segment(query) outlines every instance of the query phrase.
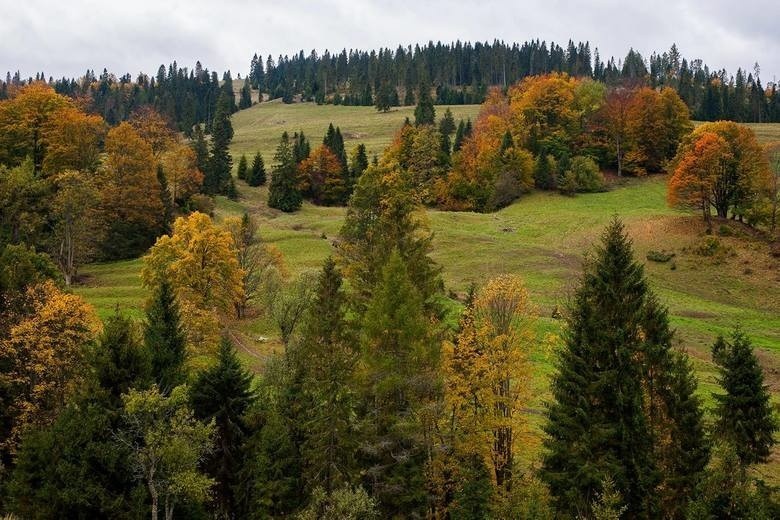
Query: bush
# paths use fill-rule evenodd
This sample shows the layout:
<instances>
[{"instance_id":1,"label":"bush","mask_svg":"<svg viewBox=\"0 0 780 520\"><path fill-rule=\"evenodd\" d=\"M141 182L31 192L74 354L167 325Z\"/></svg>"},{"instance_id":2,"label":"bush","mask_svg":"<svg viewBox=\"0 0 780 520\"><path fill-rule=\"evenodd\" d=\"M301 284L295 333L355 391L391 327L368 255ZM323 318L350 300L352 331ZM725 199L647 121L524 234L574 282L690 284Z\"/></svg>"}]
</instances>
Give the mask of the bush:
<instances>
[{"instance_id":1,"label":"bush","mask_svg":"<svg viewBox=\"0 0 780 520\"><path fill-rule=\"evenodd\" d=\"M215 203L213 198L207 195L201 194L194 194L190 199L189 204L189 208L192 212L196 211L212 216L214 212L215 207Z\"/></svg>"},{"instance_id":2,"label":"bush","mask_svg":"<svg viewBox=\"0 0 780 520\"><path fill-rule=\"evenodd\" d=\"M673 252L650 250L646 256L647 260L655 262L664 263L670 261L676 254Z\"/></svg>"},{"instance_id":3,"label":"bush","mask_svg":"<svg viewBox=\"0 0 780 520\"><path fill-rule=\"evenodd\" d=\"M563 175L560 183L559 188L562 193L571 194L575 192L597 192L604 191L605 186L603 176L600 171L597 164L590 157L584 156L576 156L570 162L569 167Z\"/></svg>"}]
</instances>

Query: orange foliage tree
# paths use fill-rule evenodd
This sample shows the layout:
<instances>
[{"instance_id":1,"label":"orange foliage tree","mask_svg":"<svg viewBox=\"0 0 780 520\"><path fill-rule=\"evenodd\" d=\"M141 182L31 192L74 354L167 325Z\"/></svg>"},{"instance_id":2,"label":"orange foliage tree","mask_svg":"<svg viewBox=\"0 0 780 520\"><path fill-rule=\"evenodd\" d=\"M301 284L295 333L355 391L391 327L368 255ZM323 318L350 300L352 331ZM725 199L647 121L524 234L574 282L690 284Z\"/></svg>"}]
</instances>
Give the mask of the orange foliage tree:
<instances>
[{"instance_id":1,"label":"orange foliage tree","mask_svg":"<svg viewBox=\"0 0 780 520\"><path fill-rule=\"evenodd\" d=\"M346 188L342 172L342 165L338 157L325 145L320 145L304 160L299 164L298 169L302 191L306 197L310 198L315 204L329 206L338 205L345 202Z\"/></svg>"},{"instance_id":2,"label":"orange foliage tree","mask_svg":"<svg viewBox=\"0 0 780 520\"><path fill-rule=\"evenodd\" d=\"M161 161L171 198L171 202L182 205L193 195L198 193L204 177L197 164L197 157L193 149L184 143L173 140L162 154Z\"/></svg>"},{"instance_id":3,"label":"orange foliage tree","mask_svg":"<svg viewBox=\"0 0 780 520\"><path fill-rule=\"evenodd\" d=\"M106 155L99 177L99 186L101 193L100 213L104 224L108 231L105 250L109 257L123 257L130 256L146 249L154 240L162 226L163 208L162 202L158 194L160 189L155 170L155 163L151 147L128 123L122 123L107 133L105 149Z\"/></svg>"},{"instance_id":4,"label":"orange foliage tree","mask_svg":"<svg viewBox=\"0 0 780 520\"><path fill-rule=\"evenodd\" d=\"M730 158L729 147L723 138L712 132L705 132L700 134L683 155L679 159L668 184L667 196L670 206L694 208L701 211L708 228L711 230L711 210L718 180L723 175L726 163Z\"/></svg>"},{"instance_id":5,"label":"orange foliage tree","mask_svg":"<svg viewBox=\"0 0 780 520\"><path fill-rule=\"evenodd\" d=\"M754 133L750 128L730 121L721 121L702 125L683 141L673 162L675 169L688 157L696 154L695 147L704 134L711 133L721 137L726 145L723 149L720 165L714 173L714 187L711 192L711 204L719 217L726 218L730 214L740 220L756 206L764 201L771 188L771 177L764 151L758 142Z\"/></svg>"}]
</instances>

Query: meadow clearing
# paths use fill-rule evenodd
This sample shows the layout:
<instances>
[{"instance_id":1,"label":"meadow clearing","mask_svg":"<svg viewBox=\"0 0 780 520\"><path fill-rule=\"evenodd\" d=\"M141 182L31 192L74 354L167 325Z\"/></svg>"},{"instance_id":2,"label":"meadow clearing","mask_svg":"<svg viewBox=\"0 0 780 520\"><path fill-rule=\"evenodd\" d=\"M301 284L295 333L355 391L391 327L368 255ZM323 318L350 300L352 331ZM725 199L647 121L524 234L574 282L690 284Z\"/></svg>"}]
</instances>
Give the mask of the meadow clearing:
<instances>
[{"instance_id":1,"label":"meadow clearing","mask_svg":"<svg viewBox=\"0 0 780 520\"><path fill-rule=\"evenodd\" d=\"M449 323L457 323L457 297L463 294L471 283L481 283L493 276L509 272L522 276L539 311L539 339L560 334L562 321L552 318L554 308L563 307L581 269L583 257L597 240L602 229L615 214L624 220L634 241L637 258L643 262L653 288L670 311L672 324L677 329L676 340L693 358L700 380L699 390L707 406L712 406L711 392L717 389L709 348L716 336L739 324L754 341L776 403L780 400L780 259L771 257L768 245L738 223L728 222L716 226L717 245L710 256L695 252L708 246L703 224L695 217L666 205L666 176L657 175L639 179L611 179L609 192L566 197L555 193L534 192L493 214L427 211L427 219L434 234L434 259L442 266L446 289L453 298ZM331 122L340 127L348 150L363 141L370 154L381 152L406 117L413 117L413 107L401 107L381 114L372 107L319 106L308 103L286 105L275 101L257 105L232 116L235 134L231 149L235 165L242 154L262 153L269 171L274 149L282 132L303 131L315 146ZM247 211L256 219L263 240L280 248L291 275L318 269L329 254L345 213L345 208L318 207L306 202L300 211L289 215L267 207L267 187L251 188L239 182L239 201L217 198L217 219ZM116 306L140 318L147 293L140 285L140 259L83 267L84 283L76 289L104 316L113 312ZM243 358L254 369L259 371L269 353L280 346L272 322L261 313L253 318L229 324ZM532 388L530 444L539 446L538 429L556 342L544 343L530 355L535 367ZM761 141L780 140L780 124L752 124ZM452 106L455 120L477 117L479 106ZM661 263L645 260L649 250L675 253L670 261ZM780 461L777 455L766 469L771 474L779 474ZM446 107L436 106L438 116Z\"/></svg>"}]
</instances>

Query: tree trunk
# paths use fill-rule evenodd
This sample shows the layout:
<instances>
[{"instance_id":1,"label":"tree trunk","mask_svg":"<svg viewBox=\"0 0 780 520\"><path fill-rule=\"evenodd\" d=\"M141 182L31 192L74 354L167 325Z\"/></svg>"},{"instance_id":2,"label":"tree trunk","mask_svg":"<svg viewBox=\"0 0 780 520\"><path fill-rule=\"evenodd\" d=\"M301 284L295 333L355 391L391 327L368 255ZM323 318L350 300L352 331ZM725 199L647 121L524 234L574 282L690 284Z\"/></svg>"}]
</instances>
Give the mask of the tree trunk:
<instances>
[{"instance_id":1,"label":"tree trunk","mask_svg":"<svg viewBox=\"0 0 780 520\"><path fill-rule=\"evenodd\" d=\"M150 493L151 501L151 520L158 520L158 495L155 487L152 483L148 483L148 488Z\"/></svg>"},{"instance_id":2,"label":"tree trunk","mask_svg":"<svg viewBox=\"0 0 780 520\"><path fill-rule=\"evenodd\" d=\"M165 520L173 520L174 503L171 499L169 495L167 495L165 501Z\"/></svg>"}]
</instances>

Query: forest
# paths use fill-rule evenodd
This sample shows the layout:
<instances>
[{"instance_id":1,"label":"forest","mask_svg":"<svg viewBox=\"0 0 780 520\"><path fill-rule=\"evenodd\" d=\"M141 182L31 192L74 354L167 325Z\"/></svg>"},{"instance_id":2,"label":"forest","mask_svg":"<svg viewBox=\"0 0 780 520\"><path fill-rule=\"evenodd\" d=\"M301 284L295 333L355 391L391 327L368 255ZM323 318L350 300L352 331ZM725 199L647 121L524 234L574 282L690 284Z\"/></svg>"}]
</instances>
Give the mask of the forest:
<instances>
[{"instance_id":1,"label":"forest","mask_svg":"<svg viewBox=\"0 0 780 520\"><path fill-rule=\"evenodd\" d=\"M779 518L780 478L776 473L777 397L766 368L777 351L757 349L753 323L731 322L693 356L673 324L666 290L651 277L656 264L684 270L683 253L722 271L737 253L723 245L734 235L776 275L780 253L780 141L762 140L745 122L778 121L780 98L754 74L730 76L682 58L675 47L646 61L632 50L621 64L591 56L589 44L549 45L538 42L438 45L393 51L254 60L242 86L225 73L162 67L155 78L87 74L82 80L7 77L0 100L0 513L9 518L137 518L458 519ZM500 268L459 292L447 283L430 217L449 218L454 229L480 214L503 219L501 211L542 196L545 204L574 204L618 189L651 190L647 182L661 182L672 221L696 239L696 252L639 251L625 216L614 213L578 253L584 257L566 295L541 294L533 275ZM298 271L258 222L258 206L280 221L312 208L341 208L337 233L319 237L329 252L313 271ZM273 102L283 106L327 104L335 120L319 136L299 129L279 132L273 157L252 142L250 154L235 152L239 114ZM138 312L118 305L102 313L79 292L91 283L84 270L129 259L140 266L136 282L147 296ZM382 151L371 149L334 117L343 106L366 105L389 117L398 105L414 106ZM259 319L270 325L274 336L249 365L241 329ZM539 357L552 358L541 409L534 405ZM460 243L458 256L489 260L477 233ZM716 384L700 387L701 364L713 365ZM465 103L480 105L473 120L453 115ZM777 303L777 284L767 278L769 301ZM108 287L110 299L124 289Z\"/></svg>"}]
</instances>

